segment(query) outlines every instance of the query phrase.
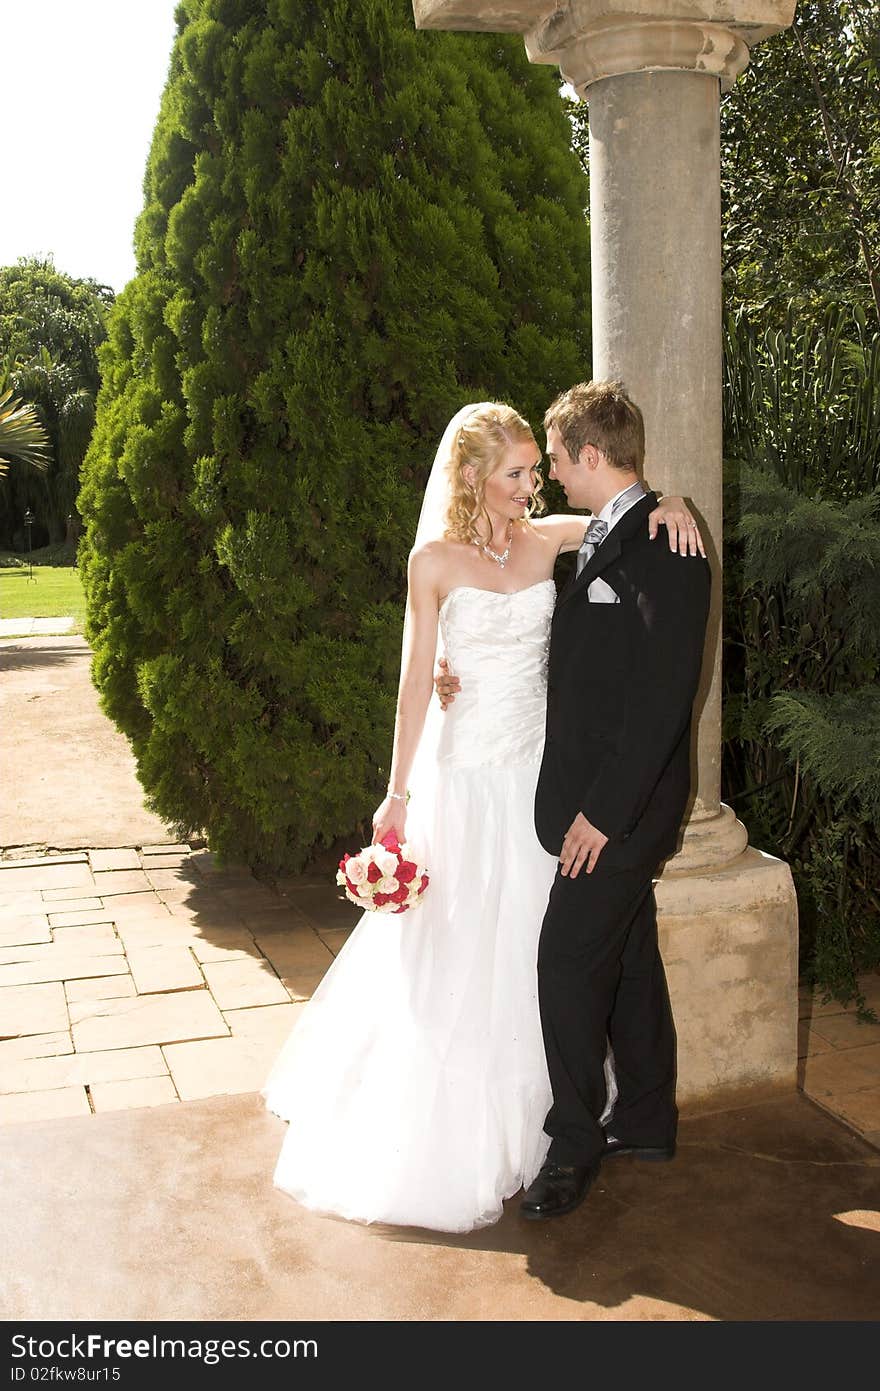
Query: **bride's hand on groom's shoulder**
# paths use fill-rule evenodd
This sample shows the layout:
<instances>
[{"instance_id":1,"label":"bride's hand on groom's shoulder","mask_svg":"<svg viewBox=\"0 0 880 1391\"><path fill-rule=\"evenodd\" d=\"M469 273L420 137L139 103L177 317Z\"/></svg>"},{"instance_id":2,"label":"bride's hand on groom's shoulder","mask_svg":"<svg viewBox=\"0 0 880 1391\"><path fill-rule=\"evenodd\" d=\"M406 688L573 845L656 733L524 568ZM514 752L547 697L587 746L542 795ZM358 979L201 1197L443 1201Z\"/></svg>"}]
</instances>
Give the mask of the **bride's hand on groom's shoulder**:
<instances>
[{"instance_id":1,"label":"bride's hand on groom's shoulder","mask_svg":"<svg viewBox=\"0 0 880 1391\"><path fill-rule=\"evenodd\" d=\"M460 682L458 678L450 674L446 658L439 658L438 668L434 676L434 682L436 693L443 711L453 702L455 695L460 689Z\"/></svg>"},{"instance_id":2,"label":"bride's hand on groom's shoulder","mask_svg":"<svg viewBox=\"0 0 880 1391\"><path fill-rule=\"evenodd\" d=\"M663 497L659 504L648 516L649 536L651 540L656 539L660 527L665 526L667 530L669 549L683 556L700 554L705 559L706 551L698 525L691 511L681 496Z\"/></svg>"}]
</instances>

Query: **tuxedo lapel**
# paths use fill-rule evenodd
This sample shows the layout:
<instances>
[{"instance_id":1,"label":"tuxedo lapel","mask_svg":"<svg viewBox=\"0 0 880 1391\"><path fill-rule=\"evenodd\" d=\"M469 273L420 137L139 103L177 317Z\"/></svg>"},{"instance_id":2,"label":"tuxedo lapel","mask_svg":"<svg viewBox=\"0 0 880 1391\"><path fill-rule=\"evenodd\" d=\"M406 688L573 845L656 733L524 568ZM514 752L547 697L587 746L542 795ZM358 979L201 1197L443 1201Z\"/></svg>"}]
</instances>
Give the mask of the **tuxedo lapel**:
<instances>
[{"instance_id":1,"label":"tuxedo lapel","mask_svg":"<svg viewBox=\"0 0 880 1391\"><path fill-rule=\"evenodd\" d=\"M646 525L648 515L657 505L656 493L648 493L627 511L587 562L580 574L572 578L557 600L557 609L575 595L581 592L611 564L619 557L626 542Z\"/></svg>"}]
</instances>

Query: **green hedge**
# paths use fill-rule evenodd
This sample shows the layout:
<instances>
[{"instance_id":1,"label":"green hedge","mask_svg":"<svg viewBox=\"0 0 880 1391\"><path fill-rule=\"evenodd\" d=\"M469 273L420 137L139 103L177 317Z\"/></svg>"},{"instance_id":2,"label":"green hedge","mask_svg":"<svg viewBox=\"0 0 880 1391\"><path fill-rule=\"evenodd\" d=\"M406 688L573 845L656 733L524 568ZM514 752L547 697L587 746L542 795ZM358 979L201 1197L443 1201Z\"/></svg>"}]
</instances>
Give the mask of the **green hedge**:
<instances>
[{"instance_id":1,"label":"green hedge","mask_svg":"<svg viewBox=\"0 0 880 1391\"><path fill-rule=\"evenodd\" d=\"M586 195L553 71L528 64L519 37L415 33L409 0L185 0L145 181L146 204L137 229L138 271L111 315L96 426L79 502L88 529L80 551L96 677L106 711L130 737L151 806L185 833L205 832L219 854L273 870L298 868L315 848L363 827L387 775L406 563L428 467L447 417L465 401L489 396L509 400L538 423L550 396L590 370Z\"/></svg>"}]
</instances>

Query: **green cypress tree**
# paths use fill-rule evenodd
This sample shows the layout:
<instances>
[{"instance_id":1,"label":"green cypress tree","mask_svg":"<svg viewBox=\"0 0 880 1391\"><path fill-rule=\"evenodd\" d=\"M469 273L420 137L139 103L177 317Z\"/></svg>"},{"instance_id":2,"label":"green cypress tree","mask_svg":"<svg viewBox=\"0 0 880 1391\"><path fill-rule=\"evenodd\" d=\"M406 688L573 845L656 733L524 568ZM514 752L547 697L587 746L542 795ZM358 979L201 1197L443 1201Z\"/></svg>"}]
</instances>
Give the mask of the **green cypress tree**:
<instances>
[{"instance_id":1,"label":"green cypress tree","mask_svg":"<svg viewBox=\"0 0 880 1391\"><path fill-rule=\"evenodd\" d=\"M489 397L511 401L537 424L552 394L588 372L588 254L584 187L553 72L527 63L520 38L415 32L409 0L184 0L145 182L145 207L137 229L138 274L118 299L102 361L104 384L80 502L88 532L81 548L95 675L107 711L131 739L150 805L184 832L205 831L218 854L272 869L299 867L314 848L359 828L376 803L389 758L407 556L435 446L448 417L467 400Z\"/></svg>"}]
</instances>

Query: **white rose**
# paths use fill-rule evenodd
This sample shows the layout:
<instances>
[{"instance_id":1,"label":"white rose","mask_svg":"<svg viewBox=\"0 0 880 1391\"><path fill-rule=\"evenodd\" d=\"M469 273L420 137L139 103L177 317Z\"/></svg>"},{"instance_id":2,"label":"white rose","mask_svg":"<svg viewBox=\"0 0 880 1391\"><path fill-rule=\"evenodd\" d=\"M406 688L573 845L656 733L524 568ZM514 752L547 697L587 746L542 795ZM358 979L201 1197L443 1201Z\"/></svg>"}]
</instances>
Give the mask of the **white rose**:
<instances>
[{"instance_id":1,"label":"white rose","mask_svg":"<svg viewBox=\"0 0 880 1391\"><path fill-rule=\"evenodd\" d=\"M401 887L393 876L386 876L379 880L375 886L377 891L383 894L393 894Z\"/></svg>"},{"instance_id":2,"label":"white rose","mask_svg":"<svg viewBox=\"0 0 880 1391\"><path fill-rule=\"evenodd\" d=\"M375 857L375 862L384 877L392 877L398 865L398 859L396 855L383 847L379 847L379 852Z\"/></svg>"},{"instance_id":3,"label":"white rose","mask_svg":"<svg viewBox=\"0 0 880 1391\"><path fill-rule=\"evenodd\" d=\"M353 857L346 863L346 874L351 883L358 885L362 884L366 880L368 871L367 867L360 857Z\"/></svg>"}]
</instances>

